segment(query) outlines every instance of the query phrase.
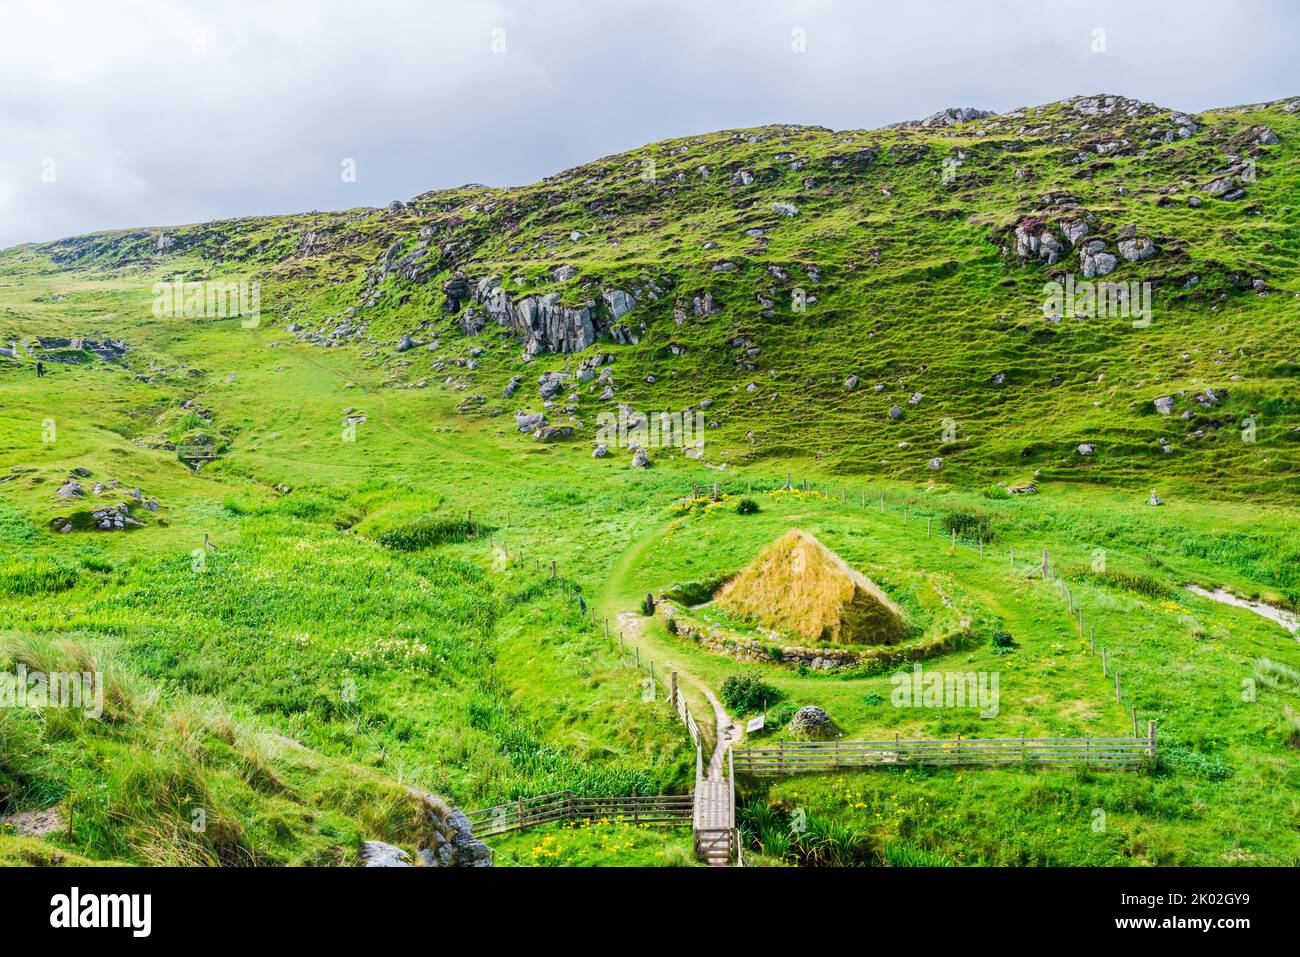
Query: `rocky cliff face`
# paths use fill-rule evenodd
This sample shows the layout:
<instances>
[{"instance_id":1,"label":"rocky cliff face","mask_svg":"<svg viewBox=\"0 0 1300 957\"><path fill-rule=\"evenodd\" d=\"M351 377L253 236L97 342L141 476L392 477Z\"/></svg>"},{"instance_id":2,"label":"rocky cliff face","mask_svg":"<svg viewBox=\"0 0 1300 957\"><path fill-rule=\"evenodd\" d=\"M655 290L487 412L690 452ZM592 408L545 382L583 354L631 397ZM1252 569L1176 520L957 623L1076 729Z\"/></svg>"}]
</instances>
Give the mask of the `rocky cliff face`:
<instances>
[{"instance_id":1,"label":"rocky cliff face","mask_svg":"<svg viewBox=\"0 0 1300 957\"><path fill-rule=\"evenodd\" d=\"M564 306L558 293L536 296L513 297L500 287L500 280L493 278L483 278L475 284L472 299L499 325L508 329L525 344L525 351L532 356L547 351L561 353L579 352L595 343L598 328L595 304L590 302L579 306Z\"/></svg>"}]
</instances>

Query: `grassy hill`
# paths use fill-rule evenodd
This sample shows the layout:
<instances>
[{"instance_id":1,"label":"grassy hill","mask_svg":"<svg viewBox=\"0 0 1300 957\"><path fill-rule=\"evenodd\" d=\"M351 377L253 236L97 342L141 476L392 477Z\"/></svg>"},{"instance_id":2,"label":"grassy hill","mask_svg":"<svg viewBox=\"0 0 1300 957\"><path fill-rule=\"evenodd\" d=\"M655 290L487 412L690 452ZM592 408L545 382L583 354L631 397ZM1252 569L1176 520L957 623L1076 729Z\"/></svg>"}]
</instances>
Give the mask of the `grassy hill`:
<instances>
[{"instance_id":1,"label":"grassy hill","mask_svg":"<svg viewBox=\"0 0 1300 957\"><path fill-rule=\"evenodd\" d=\"M882 586L927 635L969 618L962 640L939 651L933 667L1001 671L1004 701L996 718L890 709L888 666L822 674L774 663L741 664L652 623L638 641L644 655L717 688L731 674L757 672L789 705L821 705L846 735L1126 732L1128 720L1049 588L1014 573L1006 555L1051 551L1123 671L1130 700L1172 743L1156 776L1012 770L859 775L787 781L747 792L755 836L778 828L794 807L854 829L858 860L1047 863L1295 863L1300 645L1273 621L1188 593L1188 583L1300 607L1296 361L1299 99L1187 115L1117 97L1088 97L969 120L953 113L886 130L838 132L798 125L723 132L653 144L511 190L466 185L379 208L110 232L0 251L0 373L0 671L28 662L93 661L117 682L101 719L0 708L0 814L57 807L69 825L39 840L0 833L4 861L351 863L367 838L418 847L426 835L405 784L468 808L559 789L612 794L686 788L696 756L602 630L649 592L731 576L789 528L802 527ZM502 853L525 862L681 861L681 841L575 833L503 841ZM1045 315L1046 283L1149 283L1150 317ZM646 470L607 428L618 412L703 414L703 446L650 448ZM260 317L154 309L176 281L257 285ZM720 481L732 496L719 508L679 504L695 486ZM199 443L219 454L194 469L176 447ZM756 839L755 859L812 858ZM696 715L711 714L698 687L683 685ZM786 474L812 482L810 493L783 491ZM107 507L132 522L100 532ZM1095 807L1109 813L1109 830L1091 830ZM213 825L190 828L196 806Z\"/></svg>"}]
</instances>

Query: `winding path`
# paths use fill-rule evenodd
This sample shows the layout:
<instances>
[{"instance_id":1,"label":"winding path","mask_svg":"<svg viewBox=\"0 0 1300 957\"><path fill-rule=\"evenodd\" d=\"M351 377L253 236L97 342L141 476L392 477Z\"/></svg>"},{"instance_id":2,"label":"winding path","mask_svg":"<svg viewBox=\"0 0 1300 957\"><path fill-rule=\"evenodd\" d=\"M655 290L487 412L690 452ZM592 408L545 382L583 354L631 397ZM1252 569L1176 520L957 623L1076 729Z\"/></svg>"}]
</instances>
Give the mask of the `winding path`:
<instances>
[{"instance_id":1,"label":"winding path","mask_svg":"<svg viewBox=\"0 0 1300 957\"><path fill-rule=\"evenodd\" d=\"M708 866L726 866L731 863L735 826L734 791L728 772L728 749L742 738L743 732L739 724L731 718L711 688L700 678L671 660L663 660L664 665L704 695L714 711L715 742L705 774L697 779L695 799L696 812L694 826L697 852ZM634 612L622 612L616 618L626 640L630 637L634 646L640 647L643 628L647 618Z\"/></svg>"}]
</instances>

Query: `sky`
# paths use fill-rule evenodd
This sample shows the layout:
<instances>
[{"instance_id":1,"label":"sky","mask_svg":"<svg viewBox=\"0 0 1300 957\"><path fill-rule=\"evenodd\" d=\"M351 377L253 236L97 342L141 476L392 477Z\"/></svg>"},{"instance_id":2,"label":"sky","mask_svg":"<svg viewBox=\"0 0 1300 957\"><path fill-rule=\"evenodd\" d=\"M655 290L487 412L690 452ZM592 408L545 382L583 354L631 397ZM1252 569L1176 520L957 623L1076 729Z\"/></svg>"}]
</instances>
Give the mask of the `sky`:
<instances>
[{"instance_id":1,"label":"sky","mask_svg":"<svg viewBox=\"0 0 1300 957\"><path fill-rule=\"evenodd\" d=\"M462 183L522 185L595 158L675 136L780 122L858 129L924 116L950 105L1005 110L1091 93L1121 94L1188 111L1300 95L1300 4L1294 0L1063 2L1052 0L798 0L249 0L0 0L0 248L111 228L175 225L236 216L373 206Z\"/></svg>"}]
</instances>

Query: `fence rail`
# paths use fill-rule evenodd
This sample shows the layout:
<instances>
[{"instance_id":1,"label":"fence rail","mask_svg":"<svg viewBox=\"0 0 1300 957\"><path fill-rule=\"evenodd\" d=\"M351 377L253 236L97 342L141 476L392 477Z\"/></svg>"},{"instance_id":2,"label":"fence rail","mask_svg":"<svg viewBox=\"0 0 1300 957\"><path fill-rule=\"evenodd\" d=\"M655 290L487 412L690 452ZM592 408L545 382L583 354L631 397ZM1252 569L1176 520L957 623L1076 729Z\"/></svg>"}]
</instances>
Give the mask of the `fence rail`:
<instances>
[{"instance_id":1,"label":"fence rail","mask_svg":"<svg viewBox=\"0 0 1300 957\"><path fill-rule=\"evenodd\" d=\"M592 820L609 819L654 826L690 826L693 815L693 800L691 795L674 795L590 797L575 796L572 791L561 791L515 801L466 813L477 837L490 837L543 824L572 820Z\"/></svg>"},{"instance_id":2,"label":"fence rail","mask_svg":"<svg viewBox=\"0 0 1300 957\"><path fill-rule=\"evenodd\" d=\"M1156 756L1156 740L1153 732L1147 737L1099 738L1048 738L944 739L837 742L784 742L769 747L736 749L732 752L736 772L758 776L883 766L920 765L1080 764L1122 768L1136 768L1152 762Z\"/></svg>"}]
</instances>

